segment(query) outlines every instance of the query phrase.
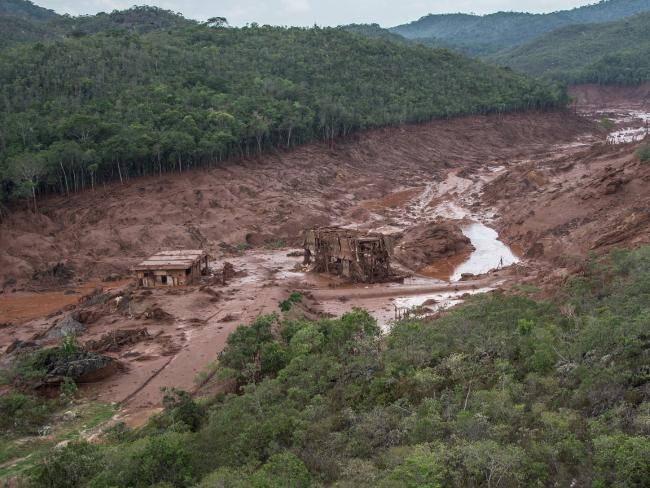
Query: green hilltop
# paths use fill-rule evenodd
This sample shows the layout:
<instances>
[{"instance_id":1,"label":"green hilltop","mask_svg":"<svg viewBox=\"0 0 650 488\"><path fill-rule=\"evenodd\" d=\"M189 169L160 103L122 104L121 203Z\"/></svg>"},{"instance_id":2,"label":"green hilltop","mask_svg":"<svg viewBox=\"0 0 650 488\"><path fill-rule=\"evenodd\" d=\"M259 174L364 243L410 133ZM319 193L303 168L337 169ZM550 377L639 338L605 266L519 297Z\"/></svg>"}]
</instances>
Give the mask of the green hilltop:
<instances>
[{"instance_id":1,"label":"green hilltop","mask_svg":"<svg viewBox=\"0 0 650 488\"><path fill-rule=\"evenodd\" d=\"M650 79L650 13L645 13L611 23L570 26L555 31L509 51L492 58L495 62L532 75L543 76L572 83L631 84L637 84Z\"/></svg>"},{"instance_id":2,"label":"green hilltop","mask_svg":"<svg viewBox=\"0 0 650 488\"><path fill-rule=\"evenodd\" d=\"M392 27L390 31L410 39L416 39L426 42L436 42L440 45L452 46L456 49L476 55L489 55L518 45L561 27L578 24L597 23L612 21L650 10L650 3L646 0L604 0L597 3L565 11L561 11L545 14L534 14L518 12L502 12L486 15L455 14L429 15L408 24Z\"/></svg>"}]
</instances>

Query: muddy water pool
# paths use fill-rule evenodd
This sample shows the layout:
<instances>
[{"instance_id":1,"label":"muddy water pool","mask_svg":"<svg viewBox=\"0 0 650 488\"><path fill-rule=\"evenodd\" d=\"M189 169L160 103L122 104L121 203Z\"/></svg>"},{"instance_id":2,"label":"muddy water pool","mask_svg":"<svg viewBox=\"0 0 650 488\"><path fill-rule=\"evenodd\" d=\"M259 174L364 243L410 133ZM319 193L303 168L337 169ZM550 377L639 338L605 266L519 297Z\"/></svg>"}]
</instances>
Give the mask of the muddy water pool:
<instances>
[{"instance_id":1,"label":"muddy water pool","mask_svg":"<svg viewBox=\"0 0 650 488\"><path fill-rule=\"evenodd\" d=\"M470 255L469 259L457 267L452 276L450 281L459 281L464 273L478 275L502 267L506 267L519 262L519 258L515 255L509 247L499 240L497 231L481 223L476 222L467 225L462 228L463 234L468 237L476 250Z\"/></svg>"}]
</instances>

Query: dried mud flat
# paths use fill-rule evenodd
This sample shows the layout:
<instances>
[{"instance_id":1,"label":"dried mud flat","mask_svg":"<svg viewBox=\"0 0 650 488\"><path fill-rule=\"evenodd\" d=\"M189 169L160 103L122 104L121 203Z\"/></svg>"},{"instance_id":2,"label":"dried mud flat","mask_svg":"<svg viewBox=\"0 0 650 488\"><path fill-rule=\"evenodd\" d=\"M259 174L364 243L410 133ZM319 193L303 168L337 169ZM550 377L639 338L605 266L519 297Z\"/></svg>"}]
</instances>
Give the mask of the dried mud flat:
<instances>
[{"instance_id":1,"label":"dried mud flat","mask_svg":"<svg viewBox=\"0 0 650 488\"><path fill-rule=\"evenodd\" d=\"M0 226L0 311L7 326L0 328L0 347L44 333L68 314L84 312L86 329L80 341L101 341L110 333L147 329L147 333L106 353L119 360L123 370L114 376L82 388L87 397L122 404L121 416L136 424L159 407L161 386L174 386L196 392L203 388L212 363L232 330L278 308L278 302L297 289L305 297L298 311L314 317L324 313L338 314L358 305L369 309L385 327L402 311L422 304L429 313L458 302L463 296L526 281L554 287L572 272L572 257L650 241L649 169L632 156L638 144L606 144L607 135L595 121L597 112L628 110L624 95L609 107L587 86L582 113L535 113L463 118L368 132L330 147L314 144L251 161L229 162L214 169L139 179L65 199L54 198L42 203L42 216L15 211ZM306 227L329 224L399 233L426 223L438 221L459 228L479 249L457 248L458 232L454 242L442 242L432 233L428 242L445 259L409 271L414 275L403 284L349 285L331 277L308 274L300 267L301 258L288 256ZM204 248L215 258L214 267L230 261L240 273L227 284L162 290L138 290L123 282L100 282L107 277L127 277L129 267L142 257L164 248ZM35 279L60 261L73 272L67 282L56 285ZM91 306L76 306L77 299L99 285L105 300ZM476 276L460 276L461 268L479 274L501 264L503 269ZM642 101L632 100L637 111L647 108ZM244 243L253 248L238 254ZM489 232L498 231L500 242Z\"/></svg>"}]
</instances>

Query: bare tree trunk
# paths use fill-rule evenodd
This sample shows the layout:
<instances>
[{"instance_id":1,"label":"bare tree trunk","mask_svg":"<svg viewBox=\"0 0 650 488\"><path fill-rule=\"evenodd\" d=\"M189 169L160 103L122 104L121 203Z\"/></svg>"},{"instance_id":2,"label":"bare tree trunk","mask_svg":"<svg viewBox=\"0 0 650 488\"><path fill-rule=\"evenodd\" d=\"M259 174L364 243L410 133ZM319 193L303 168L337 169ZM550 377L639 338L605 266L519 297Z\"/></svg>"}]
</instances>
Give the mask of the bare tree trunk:
<instances>
[{"instance_id":1,"label":"bare tree trunk","mask_svg":"<svg viewBox=\"0 0 650 488\"><path fill-rule=\"evenodd\" d=\"M32 181L32 192L34 207L34 213L38 213L38 210L36 197L35 188L35 183L34 185Z\"/></svg>"},{"instance_id":2,"label":"bare tree trunk","mask_svg":"<svg viewBox=\"0 0 650 488\"><path fill-rule=\"evenodd\" d=\"M60 162L60 166L62 170L64 177L65 184L66 190L66 194L68 198L69 196L69 187L68 182L67 175L61 161Z\"/></svg>"}]
</instances>

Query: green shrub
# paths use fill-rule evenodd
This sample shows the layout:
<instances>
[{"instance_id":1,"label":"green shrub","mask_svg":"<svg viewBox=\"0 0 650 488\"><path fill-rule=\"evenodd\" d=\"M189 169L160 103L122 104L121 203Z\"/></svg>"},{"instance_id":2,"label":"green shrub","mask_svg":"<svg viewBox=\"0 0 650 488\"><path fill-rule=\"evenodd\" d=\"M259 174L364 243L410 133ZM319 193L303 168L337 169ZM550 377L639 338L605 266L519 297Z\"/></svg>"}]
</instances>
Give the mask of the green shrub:
<instances>
[{"instance_id":1,"label":"green shrub","mask_svg":"<svg viewBox=\"0 0 650 488\"><path fill-rule=\"evenodd\" d=\"M47 420L52 412L54 406L54 402L42 399L34 395L25 394L13 391L0 396L0 431L8 431L16 433L32 434L37 432L39 427L43 425Z\"/></svg>"},{"instance_id":2,"label":"green shrub","mask_svg":"<svg viewBox=\"0 0 650 488\"><path fill-rule=\"evenodd\" d=\"M311 485L310 474L302 461L292 453L284 453L271 456L268 461L251 477L251 482L250 486L254 488L306 488Z\"/></svg>"},{"instance_id":3,"label":"green shrub","mask_svg":"<svg viewBox=\"0 0 650 488\"><path fill-rule=\"evenodd\" d=\"M241 254L242 254L251 249L252 249L252 246L250 244L246 243L241 243L236 246L236 248L237 252Z\"/></svg>"},{"instance_id":4,"label":"green shrub","mask_svg":"<svg viewBox=\"0 0 650 488\"><path fill-rule=\"evenodd\" d=\"M59 386L60 393L62 400L66 401L70 401L74 399L78 392L78 388L75 382L71 378L65 377Z\"/></svg>"},{"instance_id":5,"label":"green shrub","mask_svg":"<svg viewBox=\"0 0 650 488\"><path fill-rule=\"evenodd\" d=\"M163 404L164 410L161 419L165 426L179 432L188 430L194 432L198 430L203 418L203 414L202 410L189 393L175 388L163 388Z\"/></svg>"},{"instance_id":6,"label":"green shrub","mask_svg":"<svg viewBox=\"0 0 650 488\"><path fill-rule=\"evenodd\" d=\"M167 432L162 434L153 434L140 439L110 448L106 453L101 464L95 465L93 471L96 475L90 484L94 488L106 488L124 486L142 488L156 485L180 487L192 486L194 479L191 459L188 447L189 434L185 434L174 432Z\"/></svg>"},{"instance_id":7,"label":"green shrub","mask_svg":"<svg viewBox=\"0 0 650 488\"><path fill-rule=\"evenodd\" d=\"M618 486L625 487L650 487L650 440L645 437L635 437L622 434L598 437L594 440L595 456L594 462L596 471L596 476L594 487Z\"/></svg>"},{"instance_id":8,"label":"green shrub","mask_svg":"<svg viewBox=\"0 0 650 488\"><path fill-rule=\"evenodd\" d=\"M101 454L97 447L84 441L69 443L63 447L54 449L36 469L33 478L36 487L53 488L64 488L85 487L90 479L96 474L101 462Z\"/></svg>"},{"instance_id":9,"label":"green shrub","mask_svg":"<svg viewBox=\"0 0 650 488\"><path fill-rule=\"evenodd\" d=\"M245 469L220 468L206 476L196 488L248 488L251 486L250 475Z\"/></svg>"},{"instance_id":10,"label":"green shrub","mask_svg":"<svg viewBox=\"0 0 650 488\"><path fill-rule=\"evenodd\" d=\"M124 422L120 421L103 430L102 434L102 438L110 442L121 442L126 441L129 437L132 431Z\"/></svg>"},{"instance_id":11,"label":"green shrub","mask_svg":"<svg viewBox=\"0 0 650 488\"><path fill-rule=\"evenodd\" d=\"M614 128L615 124L612 120L607 118L604 118L600 120L600 126L604 129L610 131Z\"/></svg>"},{"instance_id":12,"label":"green shrub","mask_svg":"<svg viewBox=\"0 0 650 488\"><path fill-rule=\"evenodd\" d=\"M636 155L638 157L640 161L645 162L649 162L650 160L650 144L648 144L637 150Z\"/></svg>"},{"instance_id":13,"label":"green shrub","mask_svg":"<svg viewBox=\"0 0 650 488\"><path fill-rule=\"evenodd\" d=\"M292 292L287 299L280 302L279 305L280 310L284 312L288 312L292 309L293 305L302 301L302 295L297 292Z\"/></svg>"}]
</instances>

